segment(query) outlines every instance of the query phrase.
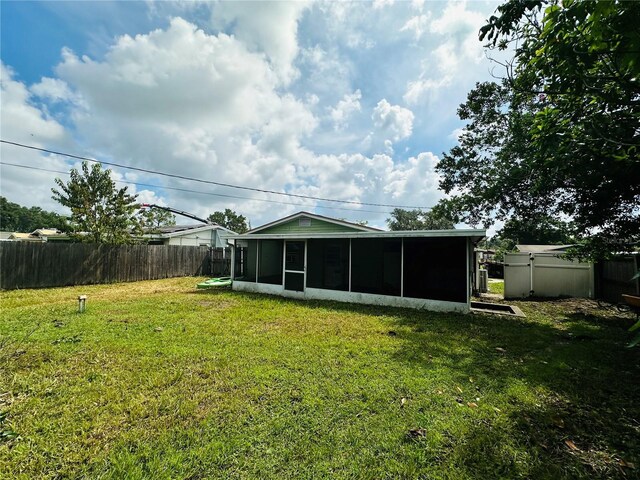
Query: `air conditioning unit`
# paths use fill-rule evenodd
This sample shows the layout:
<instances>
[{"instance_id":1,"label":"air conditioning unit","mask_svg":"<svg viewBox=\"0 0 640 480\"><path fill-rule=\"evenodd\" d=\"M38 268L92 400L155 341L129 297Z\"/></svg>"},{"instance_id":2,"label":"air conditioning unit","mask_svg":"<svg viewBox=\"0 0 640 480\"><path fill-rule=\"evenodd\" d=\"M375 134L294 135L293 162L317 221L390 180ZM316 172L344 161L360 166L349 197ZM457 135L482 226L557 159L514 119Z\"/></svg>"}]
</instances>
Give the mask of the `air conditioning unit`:
<instances>
[{"instance_id":1,"label":"air conditioning unit","mask_svg":"<svg viewBox=\"0 0 640 480\"><path fill-rule=\"evenodd\" d=\"M488 291L488 270L484 269L480 269L479 272L479 282L478 289L480 293L487 293Z\"/></svg>"}]
</instances>

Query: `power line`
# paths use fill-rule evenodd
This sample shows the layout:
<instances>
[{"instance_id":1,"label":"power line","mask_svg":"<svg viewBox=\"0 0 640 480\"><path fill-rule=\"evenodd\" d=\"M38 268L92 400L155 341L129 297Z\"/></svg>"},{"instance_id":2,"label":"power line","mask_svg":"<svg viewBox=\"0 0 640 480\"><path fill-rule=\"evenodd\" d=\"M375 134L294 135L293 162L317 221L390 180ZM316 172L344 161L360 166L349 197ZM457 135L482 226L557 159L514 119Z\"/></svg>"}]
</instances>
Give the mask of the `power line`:
<instances>
[{"instance_id":1,"label":"power line","mask_svg":"<svg viewBox=\"0 0 640 480\"><path fill-rule=\"evenodd\" d=\"M173 178L226 187L252 191L263 193L293 197L314 200L347 204L363 205L381 207L413 209L427 209L431 207L384 204L365 202L341 200L305 195L274 191L230 184L208 180L204 180L186 176L129 166L112 162L102 161L87 157L80 156L19 143L0 139L0 143L11 145L52 154L111 166L126 169Z\"/></svg>"},{"instance_id":2,"label":"power line","mask_svg":"<svg viewBox=\"0 0 640 480\"><path fill-rule=\"evenodd\" d=\"M117 183L153 188L171 190L195 194L214 196L228 198L271 203L306 207L310 207L310 205L299 203L288 202L266 199L239 196L209 192L173 187L126 181L120 180L113 180ZM49 169L5 162L0 160L0 165L3 165L33 170L59 174L64 175L69 175L69 172ZM330 206L320 205L316 205L315 208L371 213L382 214L390 214L393 212L387 211L378 211Z\"/></svg>"}]
</instances>

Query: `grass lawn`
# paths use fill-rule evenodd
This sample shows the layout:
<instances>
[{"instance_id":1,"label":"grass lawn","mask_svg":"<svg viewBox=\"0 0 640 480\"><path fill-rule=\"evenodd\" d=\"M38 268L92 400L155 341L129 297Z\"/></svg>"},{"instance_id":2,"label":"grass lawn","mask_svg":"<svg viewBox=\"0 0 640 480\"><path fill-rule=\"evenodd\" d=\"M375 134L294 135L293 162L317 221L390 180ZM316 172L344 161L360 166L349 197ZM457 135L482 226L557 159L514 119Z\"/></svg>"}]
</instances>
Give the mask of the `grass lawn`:
<instances>
[{"instance_id":1,"label":"grass lawn","mask_svg":"<svg viewBox=\"0 0 640 480\"><path fill-rule=\"evenodd\" d=\"M0 431L15 431L20 438L0 441L1 478L377 478L493 479L498 478L637 478L640 471L640 349L624 349L632 320L584 301L516 302L528 318L446 314L325 302L305 302L227 291L195 291L198 279L180 279L85 287L1 292L0 411L7 414ZM88 294L87 312L77 314L77 295Z\"/></svg>"},{"instance_id":2,"label":"grass lawn","mask_svg":"<svg viewBox=\"0 0 640 480\"><path fill-rule=\"evenodd\" d=\"M488 293L496 294L504 296L504 280L502 279L490 279L489 278L487 288L488 286Z\"/></svg>"}]
</instances>

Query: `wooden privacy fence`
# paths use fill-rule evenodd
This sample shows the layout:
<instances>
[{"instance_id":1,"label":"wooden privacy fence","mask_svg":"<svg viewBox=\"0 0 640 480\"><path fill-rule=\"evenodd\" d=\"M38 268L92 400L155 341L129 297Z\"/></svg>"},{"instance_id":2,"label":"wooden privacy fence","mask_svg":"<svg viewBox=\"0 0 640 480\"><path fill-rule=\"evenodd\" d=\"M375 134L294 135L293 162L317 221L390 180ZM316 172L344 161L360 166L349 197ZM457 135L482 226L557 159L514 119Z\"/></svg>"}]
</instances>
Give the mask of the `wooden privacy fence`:
<instances>
[{"instance_id":1,"label":"wooden privacy fence","mask_svg":"<svg viewBox=\"0 0 640 480\"><path fill-rule=\"evenodd\" d=\"M617 303L622 302L622 294L640 295L640 279L630 280L640 268L640 255L635 255L621 255L609 260L605 260L597 265L596 286L597 298L613 303Z\"/></svg>"},{"instance_id":2,"label":"wooden privacy fence","mask_svg":"<svg viewBox=\"0 0 640 480\"><path fill-rule=\"evenodd\" d=\"M209 247L195 247L152 245L133 245L119 246L96 244L62 243L0 242L0 288L5 289L53 287L62 286L137 281L183 276L209 275L211 271L211 256Z\"/></svg>"}]
</instances>

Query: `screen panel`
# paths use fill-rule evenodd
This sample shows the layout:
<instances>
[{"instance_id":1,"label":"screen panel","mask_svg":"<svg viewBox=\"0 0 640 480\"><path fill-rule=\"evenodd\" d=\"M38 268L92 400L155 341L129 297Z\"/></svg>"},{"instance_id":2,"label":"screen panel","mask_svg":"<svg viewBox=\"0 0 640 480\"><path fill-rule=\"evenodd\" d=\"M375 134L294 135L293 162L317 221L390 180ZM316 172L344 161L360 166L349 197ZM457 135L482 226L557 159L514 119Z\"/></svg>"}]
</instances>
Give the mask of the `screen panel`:
<instances>
[{"instance_id":1,"label":"screen panel","mask_svg":"<svg viewBox=\"0 0 640 480\"><path fill-rule=\"evenodd\" d=\"M258 243L259 256L258 267L258 283L262 283L278 285L282 285L283 281L283 240L260 240Z\"/></svg>"},{"instance_id":2,"label":"screen panel","mask_svg":"<svg viewBox=\"0 0 640 480\"><path fill-rule=\"evenodd\" d=\"M369 239L353 239L351 250L352 257L351 270L351 290L355 292L399 296L401 292L401 239L391 239L371 238Z\"/></svg>"},{"instance_id":3,"label":"screen panel","mask_svg":"<svg viewBox=\"0 0 640 480\"><path fill-rule=\"evenodd\" d=\"M349 239L310 239L307 244L307 287L314 288L348 291L349 285Z\"/></svg>"},{"instance_id":4,"label":"screen panel","mask_svg":"<svg viewBox=\"0 0 640 480\"><path fill-rule=\"evenodd\" d=\"M466 237L450 237L448 238L404 238L404 263L403 270L404 296L407 297L467 303L467 267L466 260L467 250Z\"/></svg>"}]
</instances>

